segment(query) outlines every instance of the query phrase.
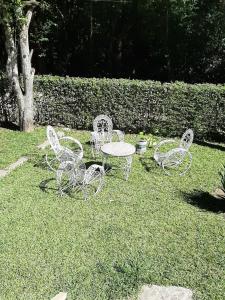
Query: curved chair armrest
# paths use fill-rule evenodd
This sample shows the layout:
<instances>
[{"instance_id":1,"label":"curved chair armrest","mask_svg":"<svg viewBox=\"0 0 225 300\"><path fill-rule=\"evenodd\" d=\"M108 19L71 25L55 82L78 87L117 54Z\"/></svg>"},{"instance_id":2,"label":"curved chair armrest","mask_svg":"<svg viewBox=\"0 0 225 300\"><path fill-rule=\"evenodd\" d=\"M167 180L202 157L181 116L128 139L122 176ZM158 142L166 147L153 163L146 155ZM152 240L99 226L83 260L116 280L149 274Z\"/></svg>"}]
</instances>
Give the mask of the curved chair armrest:
<instances>
[{"instance_id":1,"label":"curved chair armrest","mask_svg":"<svg viewBox=\"0 0 225 300\"><path fill-rule=\"evenodd\" d=\"M161 141L154 147L156 148L160 148L162 145L171 143L175 143L176 141L173 139L166 139Z\"/></svg>"},{"instance_id":2,"label":"curved chair armrest","mask_svg":"<svg viewBox=\"0 0 225 300\"><path fill-rule=\"evenodd\" d=\"M103 166L97 165L98 164L94 164L92 165L86 170L83 183L86 184L90 184L91 182L99 177L103 177L105 174L105 172Z\"/></svg>"},{"instance_id":3,"label":"curved chair armrest","mask_svg":"<svg viewBox=\"0 0 225 300\"><path fill-rule=\"evenodd\" d=\"M56 132L59 139L65 136L65 133L62 131L58 131Z\"/></svg>"},{"instance_id":4,"label":"curved chair armrest","mask_svg":"<svg viewBox=\"0 0 225 300\"><path fill-rule=\"evenodd\" d=\"M157 161L158 153L159 155L159 150L162 146L166 144L170 144L171 142L171 144L177 142L173 139L165 139L167 140L163 140L156 145L155 147L154 156L154 157Z\"/></svg>"},{"instance_id":5,"label":"curved chair armrest","mask_svg":"<svg viewBox=\"0 0 225 300\"><path fill-rule=\"evenodd\" d=\"M187 150L181 147L179 147L171 150L166 153L166 157L165 158L162 162L162 166L167 175L170 175L170 173L166 168L174 166L178 166L182 164L186 155L188 155L189 159L189 162L184 171L180 173L181 177L183 175L190 169L192 161L192 157L191 153Z\"/></svg>"},{"instance_id":6,"label":"curved chair armrest","mask_svg":"<svg viewBox=\"0 0 225 300\"><path fill-rule=\"evenodd\" d=\"M185 155L186 153L190 153L189 151L181 147L177 147L175 148L174 148L170 150L166 153L166 159L170 157L175 156L177 154L183 155L181 157Z\"/></svg>"},{"instance_id":7,"label":"curved chair armrest","mask_svg":"<svg viewBox=\"0 0 225 300\"><path fill-rule=\"evenodd\" d=\"M73 142L78 145L81 151L80 152L78 155L78 156L81 160L83 157L83 147L81 143L76 139L72 137L68 136L64 136L59 139L60 140L68 140Z\"/></svg>"},{"instance_id":8,"label":"curved chair armrest","mask_svg":"<svg viewBox=\"0 0 225 300\"><path fill-rule=\"evenodd\" d=\"M45 158L46 163L51 171L57 172L57 169L52 166L54 164L52 163L56 161L59 160L55 157L49 161L48 157L48 153L47 155L46 153Z\"/></svg>"},{"instance_id":9,"label":"curved chair armrest","mask_svg":"<svg viewBox=\"0 0 225 300\"><path fill-rule=\"evenodd\" d=\"M120 142L123 141L124 141L124 139L125 133L123 131L119 130L114 130L112 131L114 135L115 134L116 134Z\"/></svg>"}]
</instances>

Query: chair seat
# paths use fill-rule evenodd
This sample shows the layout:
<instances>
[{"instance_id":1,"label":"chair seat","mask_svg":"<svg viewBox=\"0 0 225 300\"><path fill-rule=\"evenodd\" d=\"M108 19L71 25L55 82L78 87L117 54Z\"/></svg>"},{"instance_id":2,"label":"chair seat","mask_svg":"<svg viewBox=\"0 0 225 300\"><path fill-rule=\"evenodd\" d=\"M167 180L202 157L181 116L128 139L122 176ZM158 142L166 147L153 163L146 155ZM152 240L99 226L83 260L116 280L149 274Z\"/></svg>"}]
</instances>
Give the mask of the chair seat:
<instances>
[{"instance_id":1,"label":"chair seat","mask_svg":"<svg viewBox=\"0 0 225 300\"><path fill-rule=\"evenodd\" d=\"M154 154L154 158L159 165L162 165L163 159L164 161L167 157L167 153L158 153L160 152Z\"/></svg>"}]
</instances>

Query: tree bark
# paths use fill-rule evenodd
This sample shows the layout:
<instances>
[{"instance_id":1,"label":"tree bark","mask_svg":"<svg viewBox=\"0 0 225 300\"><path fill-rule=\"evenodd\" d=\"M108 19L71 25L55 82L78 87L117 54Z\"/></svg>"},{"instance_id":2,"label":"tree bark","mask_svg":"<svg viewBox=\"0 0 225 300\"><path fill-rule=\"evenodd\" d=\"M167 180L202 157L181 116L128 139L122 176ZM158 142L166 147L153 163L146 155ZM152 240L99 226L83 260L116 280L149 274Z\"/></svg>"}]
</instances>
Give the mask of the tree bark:
<instances>
[{"instance_id":1,"label":"tree bark","mask_svg":"<svg viewBox=\"0 0 225 300\"><path fill-rule=\"evenodd\" d=\"M8 55L6 69L7 75L9 82L10 88L15 95L17 99L19 111L19 122L20 130L29 132L33 130L34 126L33 101L33 83L35 71L31 64L32 55L33 51L29 49L29 29L30 23L32 16L32 8L27 10L26 17L26 22L22 25L19 36L19 41L21 57L22 74L23 82L23 89L19 80L18 61L18 53L16 45L14 38L14 31L10 25L8 24L5 25L5 31L6 39L5 44L7 55Z\"/></svg>"},{"instance_id":2,"label":"tree bark","mask_svg":"<svg viewBox=\"0 0 225 300\"><path fill-rule=\"evenodd\" d=\"M6 71L9 83L9 93L12 91L15 95L17 99L18 103L19 111L19 122L20 122L24 109L24 100L23 93L20 86L19 79L18 64L17 59L18 55L16 45L15 43L13 31L9 24L5 24L5 35L6 37L5 42L5 46L8 58L7 57Z\"/></svg>"},{"instance_id":3,"label":"tree bark","mask_svg":"<svg viewBox=\"0 0 225 300\"><path fill-rule=\"evenodd\" d=\"M26 22L22 27L20 34L20 46L21 58L22 72L24 88L24 106L21 127L22 125L22 130L25 131L29 132L33 130L34 125L33 102L33 82L34 78L35 70L31 65L31 61L33 52L33 50L30 51L29 46L29 29L30 23L32 16L32 10L28 10L26 14Z\"/></svg>"}]
</instances>

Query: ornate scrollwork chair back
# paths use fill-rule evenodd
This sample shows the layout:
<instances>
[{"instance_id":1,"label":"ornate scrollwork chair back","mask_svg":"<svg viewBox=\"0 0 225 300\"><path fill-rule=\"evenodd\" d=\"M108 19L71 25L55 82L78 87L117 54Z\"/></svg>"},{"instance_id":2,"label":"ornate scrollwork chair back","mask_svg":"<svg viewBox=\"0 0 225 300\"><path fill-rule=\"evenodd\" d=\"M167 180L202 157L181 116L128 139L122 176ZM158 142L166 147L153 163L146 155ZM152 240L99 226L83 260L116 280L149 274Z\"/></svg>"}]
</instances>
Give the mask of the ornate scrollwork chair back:
<instances>
[{"instance_id":1,"label":"ornate scrollwork chair back","mask_svg":"<svg viewBox=\"0 0 225 300\"><path fill-rule=\"evenodd\" d=\"M124 139L124 133L120 130L113 130L113 125L112 121L108 116L101 114L94 119L93 124L93 130L94 130L91 134L91 138L92 152L93 156L94 156L100 152L101 146L112 141L115 136L119 141L123 141Z\"/></svg>"},{"instance_id":2,"label":"ornate scrollwork chair back","mask_svg":"<svg viewBox=\"0 0 225 300\"><path fill-rule=\"evenodd\" d=\"M182 136L180 143L180 146L179 147L184 149L189 150L189 149L192 144L194 136L193 130L191 129L187 129L189 130L186 130Z\"/></svg>"},{"instance_id":3,"label":"ornate scrollwork chair back","mask_svg":"<svg viewBox=\"0 0 225 300\"><path fill-rule=\"evenodd\" d=\"M163 168L167 175L170 175L175 174L175 170L181 176L183 175L190 169L192 161L192 156L190 152L189 153L189 149L191 146L193 141L194 135L193 131L191 129L187 129L189 130L186 130L184 134L183 134L178 147L176 147L168 151L162 151L163 146L167 144L175 143L175 140L170 139L168 140L164 140L160 142L156 145L154 154L154 158L159 165Z\"/></svg>"},{"instance_id":4,"label":"ornate scrollwork chair back","mask_svg":"<svg viewBox=\"0 0 225 300\"><path fill-rule=\"evenodd\" d=\"M108 116L104 115L100 115L96 117L93 122L93 126L94 132L98 133L100 137L106 141L110 141L112 135L113 127L112 121Z\"/></svg>"},{"instance_id":5,"label":"ornate scrollwork chair back","mask_svg":"<svg viewBox=\"0 0 225 300\"><path fill-rule=\"evenodd\" d=\"M56 132L55 131L52 126L47 126L47 138L50 145L56 156L57 155L62 151L62 148L60 144L59 139Z\"/></svg>"},{"instance_id":6,"label":"ornate scrollwork chair back","mask_svg":"<svg viewBox=\"0 0 225 300\"><path fill-rule=\"evenodd\" d=\"M47 126L47 138L50 145L56 157L50 160L48 159L48 155L46 155L46 161L50 169L54 171L58 171L56 166L54 166L57 161L60 163L66 161L74 160L76 159L81 160L83 157L83 149L82 145L78 140L68 136L64 136L60 138L58 136L56 132L52 126ZM76 149L72 150L65 146L61 145L60 141L63 141L72 142L74 146Z\"/></svg>"}]
</instances>

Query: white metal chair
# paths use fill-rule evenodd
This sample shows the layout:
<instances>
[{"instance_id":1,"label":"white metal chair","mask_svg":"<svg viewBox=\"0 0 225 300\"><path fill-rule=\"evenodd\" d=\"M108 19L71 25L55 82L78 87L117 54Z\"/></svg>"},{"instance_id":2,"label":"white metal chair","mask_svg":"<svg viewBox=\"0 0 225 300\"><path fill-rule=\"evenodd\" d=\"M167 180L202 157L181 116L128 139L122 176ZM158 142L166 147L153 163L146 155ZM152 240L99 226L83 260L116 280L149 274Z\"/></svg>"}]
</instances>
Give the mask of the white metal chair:
<instances>
[{"instance_id":1,"label":"white metal chair","mask_svg":"<svg viewBox=\"0 0 225 300\"><path fill-rule=\"evenodd\" d=\"M182 137L178 146L178 147L174 148L170 150L163 151L162 148L166 145L171 143L175 143L175 140L170 139L161 141L161 142L156 145L154 154L154 158L159 165L163 168L167 175L170 175L178 173L181 177L183 175L190 169L192 161L192 156L189 150L192 144L194 135L193 131L191 129L187 129L189 130L186 130Z\"/></svg>"},{"instance_id":2,"label":"white metal chair","mask_svg":"<svg viewBox=\"0 0 225 300\"><path fill-rule=\"evenodd\" d=\"M47 153L46 156L46 162L50 169L56 172L58 168L58 165L68 160L75 159L81 160L83 157L83 148L81 144L78 140L68 136L65 136L59 137L56 132L52 126L47 126L47 138L50 145L55 155L54 159L49 160ZM62 146L60 142L63 141L72 142L74 146L74 149L72 150L65 146Z\"/></svg>"},{"instance_id":3,"label":"white metal chair","mask_svg":"<svg viewBox=\"0 0 225 300\"><path fill-rule=\"evenodd\" d=\"M93 132L91 132L91 140L90 140L92 148L92 155L94 156L100 152L101 146L105 144L106 143L112 142L113 138L115 137L120 141L124 141L124 133L120 130L113 130L113 125L112 121L108 116L104 115L99 115L94 119L93 124Z\"/></svg>"},{"instance_id":4,"label":"white metal chair","mask_svg":"<svg viewBox=\"0 0 225 300\"><path fill-rule=\"evenodd\" d=\"M57 176L56 174L58 188L61 196L66 192L73 191L71 190L77 191L82 190L85 200L87 199L90 193L90 190L94 189L96 195L102 188L104 183L104 174L105 174L103 166L95 164L91 165L87 170L84 163L77 157L72 156L70 160L65 161L61 162L61 163L57 171Z\"/></svg>"}]
</instances>

